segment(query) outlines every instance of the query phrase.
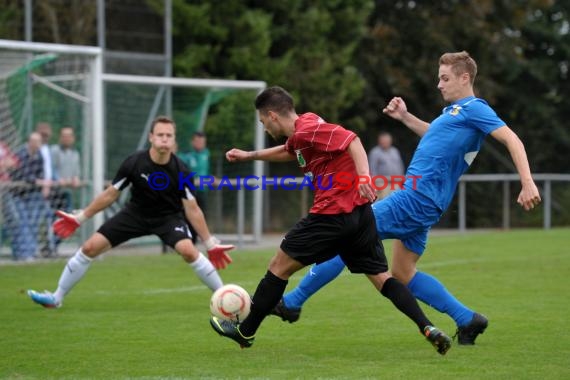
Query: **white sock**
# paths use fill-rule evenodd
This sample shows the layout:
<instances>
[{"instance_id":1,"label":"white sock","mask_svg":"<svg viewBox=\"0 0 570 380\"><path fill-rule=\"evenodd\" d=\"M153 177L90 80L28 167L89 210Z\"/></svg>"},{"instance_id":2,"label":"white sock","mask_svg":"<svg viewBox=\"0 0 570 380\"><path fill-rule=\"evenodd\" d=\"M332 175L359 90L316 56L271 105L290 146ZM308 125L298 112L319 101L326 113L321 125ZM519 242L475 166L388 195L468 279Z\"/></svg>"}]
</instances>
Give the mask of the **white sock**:
<instances>
[{"instance_id":1,"label":"white sock","mask_svg":"<svg viewBox=\"0 0 570 380\"><path fill-rule=\"evenodd\" d=\"M69 259L60 277L57 289L53 295L58 303L62 302L65 295L74 287L76 283L80 281L89 267L92 259L85 255L80 248L73 257Z\"/></svg>"},{"instance_id":2,"label":"white sock","mask_svg":"<svg viewBox=\"0 0 570 380\"><path fill-rule=\"evenodd\" d=\"M198 259L189 264L194 270L197 275L203 283L209 287L213 292L224 285L218 273L214 267L208 259L200 252Z\"/></svg>"}]
</instances>

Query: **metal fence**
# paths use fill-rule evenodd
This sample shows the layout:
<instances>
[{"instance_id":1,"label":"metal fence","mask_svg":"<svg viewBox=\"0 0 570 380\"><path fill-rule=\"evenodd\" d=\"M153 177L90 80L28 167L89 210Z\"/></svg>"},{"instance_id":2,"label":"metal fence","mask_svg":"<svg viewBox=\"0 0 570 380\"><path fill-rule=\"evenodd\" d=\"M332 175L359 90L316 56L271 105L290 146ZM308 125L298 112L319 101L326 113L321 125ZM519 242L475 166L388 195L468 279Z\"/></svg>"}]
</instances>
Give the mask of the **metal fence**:
<instances>
[{"instance_id":1,"label":"metal fence","mask_svg":"<svg viewBox=\"0 0 570 380\"><path fill-rule=\"evenodd\" d=\"M498 182L502 183L502 227L507 230L511 225L511 182L517 182L521 180L518 174L470 174L461 176L458 188L458 228L461 232L466 230L467 220L466 216L467 212L467 207L466 196L468 183L481 182ZM550 229L552 225L552 182L570 182L570 174L566 174L544 173L545 174L536 174L532 176L538 186L543 183L541 194L543 205L543 229Z\"/></svg>"}]
</instances>

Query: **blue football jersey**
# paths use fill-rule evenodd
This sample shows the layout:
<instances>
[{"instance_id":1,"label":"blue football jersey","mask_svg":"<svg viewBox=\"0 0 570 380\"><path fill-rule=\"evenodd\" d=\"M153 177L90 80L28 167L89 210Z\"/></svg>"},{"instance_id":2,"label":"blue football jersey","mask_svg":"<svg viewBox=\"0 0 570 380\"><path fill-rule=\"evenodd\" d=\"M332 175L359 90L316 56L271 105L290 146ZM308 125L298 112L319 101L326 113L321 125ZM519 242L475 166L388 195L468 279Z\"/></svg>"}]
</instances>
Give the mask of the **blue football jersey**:
<instances>
[{"instance_id":1,"label":"blue football jersey","mask_svg":"<svg viewBox=\"0 0 570 380\"><path fill-rule=\"evenodd\" d=\"M432 121L427 131L422 138L415 152L407 171L407 176L417 176L421 178L415 180L415 190L431 200L443 211L448 207L453 197L459 178L469 167L475 158L486 135L498 128L507 124L499 118L491 107L484 100L471 96L457 101L444 108L442 114ZM414 181L408 178L405 184L406 191L412 190L414 186Z\"/></svg>"}]
</instances>

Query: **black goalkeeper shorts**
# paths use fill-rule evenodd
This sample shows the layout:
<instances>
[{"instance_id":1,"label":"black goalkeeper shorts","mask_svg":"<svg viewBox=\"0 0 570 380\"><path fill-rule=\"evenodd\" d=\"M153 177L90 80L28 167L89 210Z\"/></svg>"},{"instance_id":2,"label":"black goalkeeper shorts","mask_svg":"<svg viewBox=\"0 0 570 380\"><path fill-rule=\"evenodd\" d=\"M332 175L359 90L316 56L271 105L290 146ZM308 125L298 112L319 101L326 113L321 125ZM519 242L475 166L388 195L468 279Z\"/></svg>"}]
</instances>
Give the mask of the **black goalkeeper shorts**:
<instances>
[{"instance_id":1,"label":"black goalkeeper shorts","mask_svg":"<svg viewBox=\"0 0 570 380\"><path fill-rule=\"evenodd\" d=\"M152 235L158 236L164 243L173 248L180 240L187 239L191 239L192 236L185 218L181 214L153 217L143 216L129 210L123 209L103 224L97 231L110 241L112 248L120 244L131 239L143 236Z\"/></svg>"}]
</instances>

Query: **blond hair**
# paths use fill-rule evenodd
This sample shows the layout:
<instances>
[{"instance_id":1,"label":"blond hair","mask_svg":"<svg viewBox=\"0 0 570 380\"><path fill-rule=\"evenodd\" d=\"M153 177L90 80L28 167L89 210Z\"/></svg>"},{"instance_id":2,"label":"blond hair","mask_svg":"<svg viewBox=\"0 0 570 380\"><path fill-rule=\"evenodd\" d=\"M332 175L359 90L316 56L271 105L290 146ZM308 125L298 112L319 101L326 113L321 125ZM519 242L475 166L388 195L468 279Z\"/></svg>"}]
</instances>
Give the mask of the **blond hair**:
<instances>
[{"instance_id":1,"label":"blond hair","mask_svg":"<svg viewBox=\"0 0 570 380\"><path fill-rule=\"evenodd\" d=\"M454 52L446 53L441 56L439 60L439 65L451 65L451 71L457 76L465 73L469 74L470 78L471 85L473 85L475 78L477 74L477 65L474 59L466 51Z\"/></svg>"}]
</instances>

